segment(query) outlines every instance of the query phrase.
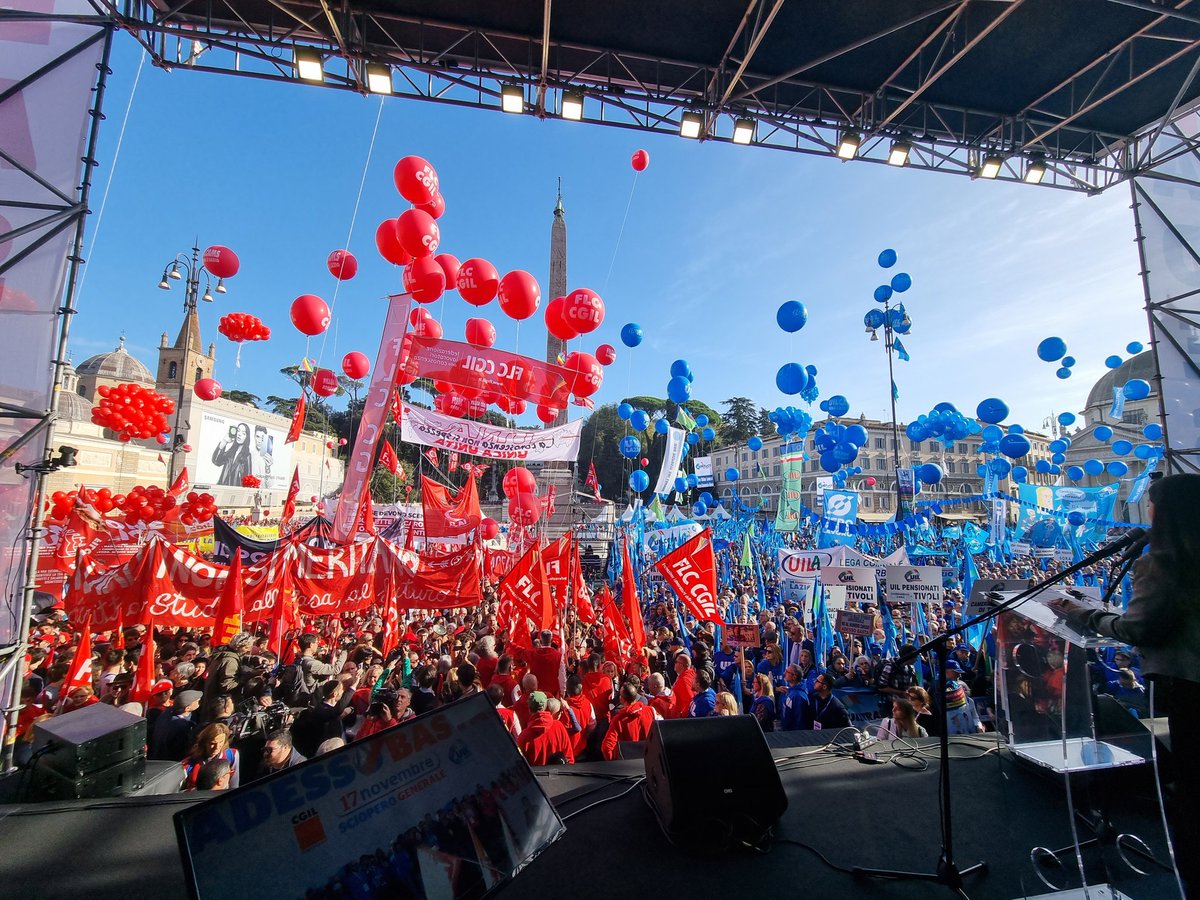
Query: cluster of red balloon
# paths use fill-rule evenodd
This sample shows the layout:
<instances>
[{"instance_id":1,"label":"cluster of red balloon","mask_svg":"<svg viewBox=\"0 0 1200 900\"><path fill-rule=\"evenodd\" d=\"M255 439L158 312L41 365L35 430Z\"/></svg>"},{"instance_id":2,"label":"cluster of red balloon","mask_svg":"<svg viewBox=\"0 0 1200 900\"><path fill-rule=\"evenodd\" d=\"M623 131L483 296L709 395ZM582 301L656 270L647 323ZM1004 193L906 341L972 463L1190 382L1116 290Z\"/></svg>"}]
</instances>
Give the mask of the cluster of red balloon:
<instances>
[{"instance_id":1,"label":"cluster of red balloon","mask_svg":"<svg viewBox=\"0 0 1200 900\"><path fill-rule=\"evenodd\" d=\"M514 467L505 474L502 483L502 488L508 500L508 514L513 523L524 527L532 526L540 519L542 511L541 501L536 494L536 479L530 471L523 467Z\"/></svg>"},{"instance_id":2,"label":"cluster of red balloon","mask_svg":"<svg viewBox=\"0 0 1200 900\"><path fill-rule=\"evenodd\" d=\"M241 486L245 488L257 488L261 487L262 483L261 479L257 476L249 474L242 477L241 482Z\"/></svg>"},{"instance_id":3,"label":"cluster of red balloon","mask_svg":"<svg viewBox=\"0 0 1200 900\"><path fill-rule=\"evenodd\" d=\"M53 492L45 507L47 511L47 520L55 522L62 522L67 518L74 506L79 492L76 489L68 492L60 491Z\"/></svg>"},{"instance_id":4,"label":"cluster of red balloon","mask_svg":"<svg viewBox=\"0 0 1200 900\"><path fill-rule=\"evenodd\" d=\"M145 486L137 485L125 495L116 495L111 498L114 506L124 512L126 521L130 523L162 521L171 516L178 504L176 498L157 486Z\"/></svg>"},{"instance_id":5,"label":"cluster of red balloon","mask_svg":"<svg viewBox=\"0 0 1200 900\"><path fill-rule=\"evenodd\" d=\"M264 341L269 339L271 334L270 329L256 316L246 313L235 312L222 316L219 322L218 331L232 342L239 343L247 341Z\"/></svg>"},{"instance_id":6,"label":"cluster of red balloon","mask_svg":"<svg viewBox=\"0 0 1200 900\"><path fill-rule=\"evenodd\" d=\"M209 521L215 517L217 510L214 496L208 493L188 492L185 502L181 506L180 521L187 525L191 525Z\"/></svg>"},{"instance_id":7,"label":"cluster of red balloon","mask_svg":"<svg viewBox=\"0 0 1200 900\"><path fill-rule=\"evenodd\" d=\"M170 427L166 417L175 411L175 402L139 384L123 383L115 386L101 385L96 389L101 401L92 409L92 422L114 431L122 442L153 437L161 444L167 443L166 433Z\"/></svg>"}]
</instances>

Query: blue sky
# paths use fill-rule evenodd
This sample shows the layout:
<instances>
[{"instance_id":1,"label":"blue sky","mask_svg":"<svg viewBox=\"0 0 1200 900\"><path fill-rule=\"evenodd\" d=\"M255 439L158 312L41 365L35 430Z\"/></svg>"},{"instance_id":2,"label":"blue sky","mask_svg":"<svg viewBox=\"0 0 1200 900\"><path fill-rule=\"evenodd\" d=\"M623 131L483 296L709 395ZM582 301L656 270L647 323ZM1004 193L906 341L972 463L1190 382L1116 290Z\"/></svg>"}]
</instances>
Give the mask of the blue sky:
<instances>
[{"instance_id":1,"label":"blue sky","mask_svg":"<svg viewBox=\"0 0 1200 900\"><path fill-rule=\"evenodd\" d=\"M70 343L75 361L113 347L123 329L130 349L151 367L162 330L175 337L182 313L182 291L156 289L164 264L193 243L228 245L243 263L225 295L201 309L204 340L218 342L217 380L262 396L290 393L278 370L308 354L335 368L349 349L375 357L387 293L401 290L400 271L379 258L372 240L378 222L407 208L393 186L392 167L405 154L423 155L437 168L448 207L441 224L443 252L490 259L501 272L522 267L536 275L546 296L550 228L557 176L562 176L568 229L568 283L600 291L608 309L604 325L582 342L588 352L604 341L619 347L596 402L634 394L665 395L671 360L687 358L695 374L694 396L712 404L738 394L765 406L803 405L776 390L774 374L785 361L817 365L822 396L845 394L853 414L886 417L889 387L882 343L870 343L861 322L875 286L897 271L909 272L915 285L904 298L915 326L904 342L913 361L897 364L900 418L906 422L944 400L972 412L980 399L999 395L1013 410L1010 420L1037 430L1050 413L1079 410L1106 357L1147 338L1129 193L1123 185L1097 197L722 144L394 99L385 100L350 248L360 261L359 275L340 287L328 339L307 341L288 321L289 304L300 293L315 293L333 304L335 283L324 266L329 251L344 246L381 101L331 90L182 71L142 70L115 168L114 158L141 48L123 34L116 43L86 246L91 248ZM258 314L273 330L271 342L245 345L240 369L234 367L234 347L215 333L219 315L236 311ZM541 356L546 342L541 310L518 328L493 303L481 311L499 328L497 346ZM1061 335L1078 361L1073 378L1061 381L1034 353L1039 340ZM462 340L464 320L480 313L452 292L432 308L450 338ZM806 303L810 322L795 336L778 330L774 311L791 298ZM630 320L642 324L647 340L633 351L619 345L619 327ZM638 147L650 151L650 167L636 179L628 160ZM900 263L886 274L875 261L884 247L896 248ZM110 172L113 176L102 217L98 214Z\"/></svg>"}]
</instances>

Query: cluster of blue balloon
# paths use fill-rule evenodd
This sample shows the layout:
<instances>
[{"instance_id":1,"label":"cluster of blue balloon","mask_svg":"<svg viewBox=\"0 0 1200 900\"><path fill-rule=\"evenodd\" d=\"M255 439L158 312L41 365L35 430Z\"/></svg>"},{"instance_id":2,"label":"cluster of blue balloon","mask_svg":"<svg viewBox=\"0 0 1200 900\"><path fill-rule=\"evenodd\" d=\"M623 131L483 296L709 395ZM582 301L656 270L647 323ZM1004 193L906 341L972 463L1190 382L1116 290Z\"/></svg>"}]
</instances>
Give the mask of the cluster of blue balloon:
<instances>
[{"instance_id":1,"label":"cluster of blue balloon","mask_svg":"<svg viewBox=\"0 0 1200 900\"><path fill-rule=\"evenodd\" d=\"M819 396L819 390L816 382L817 368L813 365L802 366L798 363L786 363L778 371L776 377L776 383L779 390L783 393L791 395L800 395L802 399L810 403Z\"/></svg>"},{"instance_id":2,"label":"cluster of blue balloon","mask_svg":"<svg viewBox=\"0 0 1200 900\"><path fill-rule=\"evenodd\" d=\"M704 491L699 495L692 508L693 514L698 517L704 515L719 504L710 492ZM691 474L675 478L674 487L675 491L681 494L690 489L695 489L699 483L696 475Z\"/></svg>"},{"instance_id":3,"label":"cluster of blue balloon","mask_svg":"<svg viewBox=\"0 0 1200 900\"><path fill-rule=\"evenodd\" d=\"M1105 474L1118 478L1125 476L1130 470L1128 464L1118 458L1107 462L1097 458L1092 458L1085 461L1082 466L1068 466L1065 471L1067 478L1076 482L1087 476L1096 477ZM1147 461L1162 454L1162 446L1149 443L1135 445L1127 439L1119 439L1111 442L1111 450L1116 457L1131 455L1140 460ZM1142 430L1142 435L1149 441L1161 441L1164 432L1158 423L1148 423ZM1111 440L1114 435L1113 429L1106 425L1099 425L1092 432L1097 439L1106 443ZM1051 443L1050 448L1054 453L1056 443L1070 445L1070 439L1065 437ZM1063 414L1071 417L1070 422L1074 421L1073 414Z\"/></svg>"},{"instance_id":4,"label":"cluster of blue balloon","mask_svg":"<svg viewBox=\"0 0 1200 900\"><path fill-rule=\"evenodd\" d=\"M873 333L886 325L893 331L899 334L908 334L912 324L902 303L885 311L877 309L870 309L864 316L864 323L866 330Z\"/></svg>"},{"instance_id":5,"label":"cluster of blue balloon","mask_svg":"<svg viewBox=\"0 0 1200 900\"><path fill-rule=\"evenodd\" d=\"M667 396L673 402L680 405L687 403L691 399L692 385L694 377L689 364L686 360L679 359L673 362L670 368L670 379L667 385Z\"/></svg>"},{"instance_id":6,"label":"cluster of blue balloon","mask_svg":"<svg viewBox=\"0 0 1200 900\"><path fill-rule=\"evenodd\" d=\"M812 416L804 411L791 406L787 407L779 407L768 414L768 418L775 426L778 434L785 437L792 435L804 435L812 428Z\"/></svg>"},{"instance_id":7,"label":"cluster of blue balloon","mask_svg":"<svg viewBox=\"0 0 1200 900\"><path fill-rule=\"evenodd\" d=\"M634 408L630 403L622 401L618 406L617 411L618 417L629 422L631 428L637 432L645 431L650 425L652 416L646 411Z\"/></svg>"},{"instance_id":8,"label":"cluster of blue balloon","mask_svg":"<svg viewBox=\"0 0 1200 900\"><path fill-rule=\"evenodd\" d=\"M1110 355L1105 360L1106 367L1110 369L1115 369L1120 367L1123 362L1122 358L1118 355ZM1144 348L1140 342L1133 341L1126 346L1126 352L1132 356L1136 355L1142 352Z\"/></svg>"},{"instance_id":9,"label":"cluster of blue balloon","mask_svg":"<svg viewBox=\"0 0 1200 900\"><path fill-rule=\"evenodd\" d=\"M894 293L904 293L912 287L912 280L910 274L903 272L899 272L894 275L887 284L881 285L874 290L874 298L877 302L884 303L890 300ZM893 267L898 259L895 249L885 249L878 255L878 263L881 268L888 269Z\"/></svg>"},{"instance_id":10,"label":"cluster of blue balloon","mask_svg":"<svg viewBox=\"0 0 1200 900\"><path fill-rule=\"evenodd\" d=\"M835 473L844 466L848 466L856 460L860 450L868 442L868 434L866 428L859 424L845 425L835 422L831 417L814 436L814 444L819 454L819 461L823 470L830 473Z\"/></svg>"},{"instance_id":11,"label":"cluster of blue balloon","mask_svg":"<svg viewBox=\"0 0 1200 900\"><path fill-rule=\"evenodd\" d=\"M933 438L939 440L948 447L970 435L979 433L980 427L976 421L967 417L948 402L943 402L936 405L929 413L921 415L907 425L905 432L911 441L918 442Z\"/></svg>"}]
</instances>

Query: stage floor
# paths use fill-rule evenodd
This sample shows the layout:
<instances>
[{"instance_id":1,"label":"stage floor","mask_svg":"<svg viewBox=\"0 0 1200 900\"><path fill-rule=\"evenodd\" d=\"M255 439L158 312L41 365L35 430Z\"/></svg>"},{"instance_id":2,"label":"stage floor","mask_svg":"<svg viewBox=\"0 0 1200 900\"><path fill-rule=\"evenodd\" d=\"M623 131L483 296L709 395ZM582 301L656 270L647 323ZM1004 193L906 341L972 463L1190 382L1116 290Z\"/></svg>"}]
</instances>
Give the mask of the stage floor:
<instances>
[{"instance_id":1,"label":"stage floor","mask_svg":"<svg viewBox=\"0 0 1200 900\"><path fill-rule=\"evenodd\" d=\"M690 897L778 897L801 892L818 896L922 898L953 895L930 883L865 880L823 864L812 851L784 841L801 840L842 868L857 866L928 871L936 867L939 851L937 741L918 741L920 755L882 765L867 765L804 745L818 734L770 736L790 805L766 854L747 851L716 855L670 846L631 779L643 773L641 759L535 770L566 822L567 832L496 895L508 898L608 900L636 891L682 890ZM8 896L86 897L90 900L187 898L171 815L197 799L186 794L96 801L0 806L0 882ZM1055 848L1072 843L1071 823L1062 779L1031 768L982 737L955 739L951 764L955 859L961 867L986 859L988 871L966 878L968 896L1000 900L1044 894L1050 891L1036 876L1028 855L1035 846ZM1140 835L1161 861L1168 858L1148 765L1074 779L1076 801L1088 794L1106 800L1115 830ZM1137 875L1111 846L1084 850L1089 884L1109 882L1133 899L1176 897L1173 876L1153 864L1138 863L1151 874ZM247 860L246 897L271 898L269 860ZM1063 887L1079 886L1079 872L1071 856L1066 871L1051 873ZM721 760L717 751L713 765L737 765L736 760ZM627 790L622 798L590 806Z\"/></svg>"}]
</instances>

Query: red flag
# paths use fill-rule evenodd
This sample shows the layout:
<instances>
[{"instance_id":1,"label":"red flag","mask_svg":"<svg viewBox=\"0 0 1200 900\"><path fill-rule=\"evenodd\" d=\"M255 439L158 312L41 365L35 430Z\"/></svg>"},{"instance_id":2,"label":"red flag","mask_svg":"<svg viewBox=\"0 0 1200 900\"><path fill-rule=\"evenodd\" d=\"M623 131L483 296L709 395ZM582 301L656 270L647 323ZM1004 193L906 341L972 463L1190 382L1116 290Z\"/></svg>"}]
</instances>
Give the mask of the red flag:
<instances>
[{"instance_id":1,"label":"red flag","mask_svg":"<svg viewBox=\"0 0 1200 900\"><path fill-rule=\"evenodd\" d=\"M569 530L567 533L547 546L543 552L543 561L555 611L566 610L568 589L571 584L571 534Z\"/></svg>"},{"instance_id":2,"label":"red flag","mask_svg":"<svg viewBox=\"0 0 1200 900\"><path fill-rule=\"evenodd\" d=\"M359 530L369 535L376 535L376 530L372 498L369 489L364 498L361 515Z\"/></svg>"},{"instance_id":3,"label":"red flag","mask_svg":"<svg viewBox=\"0 0 1200 900\"><path fill-rule=\"evenodd\" d=\"M549 628L553 619L553 607L551 594L541 552L535 543L518 561L500 583L497 596L501 602L511 604L517 612L532 620L541 629Z\"/></svg>"},{"instance_id":4,"label":"red flag","mask_svg":"<svg viewBox=\"0 0 1200 900\"><path fill-rule=\"evenodd\" d=\"M400 463L392 445L386 439L382 439L378 459L378 463L383 466L394 475L398 475L400 471Z\"/></svg>"},{"instance_id":5,"label":"red flag","mask_svg":"<svg viewBox=\"0 0 1200 900\"><path fill-rule=\"evenodd\" d=\"M635 652L640 654L645 645L645 634L633 569L628 550L628 539L622 543L622 602L623 612L630 624L630 636L634 643Z\"/></svg>"},{"instance_id":6,"label":"red flag","mask_svg":"<svg viewBox=\"0 0 1200 900\"><path fill-rule=\"evenodd\" d=\"M437 453L435 448L429 448L424 455L436 469L439 465Z\"/></svg>"},{"instance_id":7,"label":"red flag","mask_svg":"<svg viewBox=\"0 0 1200 900\"><path fill-rule=\"evenodd\" d=\"M186 465L180 472L168 492L169 496L178 497L188 492L189 488L189 477Z\"/></svg>"},{"instance_id":8,"label":"red flag","mask_svg":"<svg viewBox=\"0 0 1200 900\"><path fill-rule=\"evenodd\" d=\"M447 471L452 472L458 468L459 458L459 454L455 451L449 451L448 456L448 462Z\"/></svg>"},{"instance_id":9,"label":"red flag","mask_svg":"<svg viewBox=\"0 0 1200 900\"><path fill-rule=\"evenodd\" d=\"M626 661L633 656L633 643L620 610L606 583L597 599L604 616L604 640L606 653L610 653L619 666L623 667Z\"/></svg>"},{"instance_id":10,"label":"red flag","mask_svg":"<svg viewBox=\"0 0 1200 900\"><path fill-rule=\"evenodd\" d=\"M81 639L67 675L60 692L60 704L75 688L93 688L92 666L91 631L91 616L87 615L81 627Z\"/></svg>"},{"instance_id":11,"label":"red flag","mask_svg":"<svg viewBox=\"0 0 1200 900\"><path fill-rule=\"evenodd\" d=\"M270 623L268 648L276 653L281 665L290 664L289 652L292 644L286 634L299 626L299 617L296 605L293 586L289 575L285 570Z\"/></svg>"},{"instance_id":12,"label":"red flag","mask_svg":"<svg viewBox=\"0 0 1200 900\"><path fill-rule=\"evenodd\" d=\"M391 414L394 420L397 425L402 425L402 417L403 403L401 395L397 389L392 392L390 404Z\"/></svg>"},{"instance_id":13,"label":"red flag","mask_svg":"<svg viewBox=\"0 0 1200 900\"><path fill-rule=\"evenodd\" d=\"M300 490L300 481L298 468L298 464L294 470L288 493L284 503L281 515L281 527L286 525L295 514L295 503Z\"/></svg>"},{"instance_id":14,"label":"red flag","mask_svg":"<svg viewBox=\"0 0 1200 900\"><path fill-rule=\"evenodd\" d=\"M130 694L130 699L135 702L147 704L152 694L154 685L156 681L155 654L155 643L153 637L153 621L148 621L146 625L146 631L138 661Z\"/></svg>"},{"instance_id":15,"label":"red flag","mask_svg":"<svg viewBox=\"0 0 1200 900\"><path fill-rule=\"evenodd\" d=\"M550 517L554 515L555 511L556 490L556 486L552 484L548 486L546 494L540 500L546 517Z\"/></svg>"},{"instance_id":16,"label":"red flag","mask_svg":"<svg viewBox=\"0 0 1200 900\"><path fill-rule=\"evenodd\" d=\"M710 530L706 529L656 562L655 567L662 575L667 583L682 600L689 611L699 620L719 623L723 621L717 605L716 566Z\"/></svg>"},{"instance_id":17,"label":"red flag","mask_svg":"<svg viewBox=\"0 0 1200 900\"><path fill-rule=\"evenodd\" d=\"M123 605L118 605L117 614L117 619L110 642L110 649L115 649L126 650L126 645L124 636L123 621Z\"/></svg>"},{"instance_id":18,"label":"red flag","mask_svg":"<svg viewBox=\"0 0 1200 900\"><path fill-rule=\"evenodd\" d=\"M585 481L585 486L591 488L594 496L596 500L601 500L600 490L594 464L590 461L588 474Z\"/></svg>"},{"instance_id":19,"label":"red flag","mask_svg":"<svg viewBox=\"0 0 1200 900\"><path fill-rule=\"evenodd\" d=\"M596 620L595 612L591 602L590 592L584 579L579 555L578 542L572 542L573 590L577 616L581 622L587 625L595 624Z\"/></svg>"},{"instance_id":20,"label":"red flag","mask_svg":"<svg viewBox=\"0 0 1200 900\"><path fill-rule=\"evenodd\" d=\"M422 500L425 537L431 539L453 537L465 534L477 528L482 518L476 482L470 478L453 499L448 488L422 475Z\"/></svg>"},{"instance_id":21,"label":"red flag","mask_svg":"<svg viewBox=\"0 0 1200 900\"><path fill-rule=\"evenodd\" d=\"M302 391L297 403L289 431L285 439L285 444L289 444L297 441L303 429L306 415L306 397L304 392Z\"/></svg>"},{"instance_id":22,"label":"red flag","mask_svg":"<svg viewBox=\"0 0 1200 900\"><path fill-rule=\"evenodd\" d=\"M159 463L166 464L166 461L162 454L163 453L158 453L157 456L157 460Z\"/></svg>"},{"instance_id":23,"label":"red flag","mask_svg":"<svg viewBox=\"0 0 1200 900\"><path fill-rule=\"evenodd\" d=\"M399 625L399 613L396 605L394 593L390 593L384 616L384 628L382 646L382 650L385 660L398 644L401 633Z\"/></svg>"},{"instance_id":24,"label":"red flag","mask_svg":"<svg viewBox=\"0 0 1200 900\"><path fill-rule=\"evenodd\" d=\"M218 597L214 619L213 647L225 646L238 633L242 630L242 619L244 611L241 552L235 552L232 557L223 587Z\"/></svg>"}]
</instances>

